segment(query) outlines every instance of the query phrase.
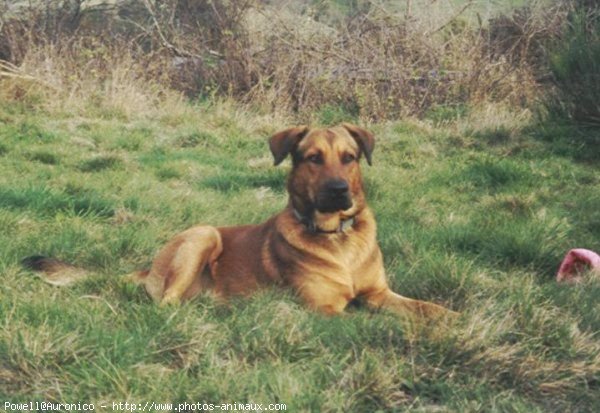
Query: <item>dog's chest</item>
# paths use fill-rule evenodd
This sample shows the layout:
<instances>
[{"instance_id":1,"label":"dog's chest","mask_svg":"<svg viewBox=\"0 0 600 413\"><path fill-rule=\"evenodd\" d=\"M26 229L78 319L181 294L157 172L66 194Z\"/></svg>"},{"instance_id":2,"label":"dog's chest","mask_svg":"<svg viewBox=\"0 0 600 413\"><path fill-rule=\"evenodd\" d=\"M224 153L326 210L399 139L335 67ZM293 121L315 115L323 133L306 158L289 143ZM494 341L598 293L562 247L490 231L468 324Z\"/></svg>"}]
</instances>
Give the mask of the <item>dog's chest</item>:
<instances>
[{"instance_id":1,"label":"dog's chest","mask_svg":"<svg viewBox=\"0 0 600 413\"><path fill-rule=\"evenodd\" d=\"M316 277L330 280L337 284L346 286L354 290L361 286L365 277L372 277L374 271L378 273L381 266L379 249L376 243L374 233L359 233L351 230L347 233L334 235L308 244L304 244L303 256L295 262L293 275L302 278L309 278Z\"/></svg>"}]
</instances>

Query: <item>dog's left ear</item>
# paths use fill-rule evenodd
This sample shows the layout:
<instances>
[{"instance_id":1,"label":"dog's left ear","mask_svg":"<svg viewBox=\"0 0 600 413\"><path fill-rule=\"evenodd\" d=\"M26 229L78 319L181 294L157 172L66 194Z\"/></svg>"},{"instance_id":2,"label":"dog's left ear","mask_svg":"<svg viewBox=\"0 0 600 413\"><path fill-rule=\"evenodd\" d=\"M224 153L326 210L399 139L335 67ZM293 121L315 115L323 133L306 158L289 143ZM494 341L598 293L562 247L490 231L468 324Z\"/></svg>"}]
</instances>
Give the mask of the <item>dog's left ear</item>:
<instances>
[{"instance_id":1,"label":"dog's left ear","mask_svg":"<svg viewBox=\"0 0 600 413\"><path fill-rule=\"evenodd\" d=\"M306 135L309 130L308 126L300 126L298 127L290 128L279 132L272 136L269 141L270 149L274 157L274 165L276 166L280 164L286 157L298 144L302 138Z\"/></svg>"},{"instance_id":2,"label":"dog's left ear","mask_svg":"<svg viewBox=\"0 0 600 413\"><path fill-rule=\"evenodd\" d=\"M374 135L370 132L362 128L352 124L348 123L342 123L341 126L345 128L355 140L364 154L368 164L372 166L372 158L371 156L374 148L375 142Z\"/></svg>"}]
</instances>

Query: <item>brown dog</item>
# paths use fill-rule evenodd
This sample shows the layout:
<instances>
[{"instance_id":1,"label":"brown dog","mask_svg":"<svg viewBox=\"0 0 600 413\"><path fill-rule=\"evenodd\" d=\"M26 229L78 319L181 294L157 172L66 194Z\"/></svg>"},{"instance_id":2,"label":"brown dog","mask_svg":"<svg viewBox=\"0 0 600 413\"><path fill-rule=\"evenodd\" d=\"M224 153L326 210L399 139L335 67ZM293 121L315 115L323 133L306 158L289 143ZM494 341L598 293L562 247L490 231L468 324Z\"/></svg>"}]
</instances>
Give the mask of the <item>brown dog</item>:
<instances>
[{"instance_id":1,"label":"brown dog","mask_svg":"<svg viewBox=\"0 0 600 413\"><path fill-rule=\"evenodd\" d=\"M361 299L370 307L388 309L407 317L417 316L431 318L454 313L438 305L406 298L391 291L386 280L381 253L376 241L376 226L372 213L366 205L359 162L363 154L370 165L375 139L370 132L348 123L333 128L311 130L307 127L296 127L279 132L270 139L270 147L277 166L290 154L293 165L288 181L289 203L283 211L262 224L232 227L197 226L178 234L158 252L149 271L137 273L136 278L144 285L151 296L162 304L177 303L194 297L202 291L212 291L221 297L249 294L261 286L275 284L290 286L311 307L328 314L341 313L352 300Z\"/></svg>"},{"instance_id":2,"label":"brown dog","mask_svg":"<svg viewBox=\"0 0 600 413\"><path fill-rule=\"evenodd\" d=\"M264 285L275 284L290 286L311 307L328 314L341 313L350 301L361 300L371 307L388 309L408 318L437 318L455 313L435 304L406 298L391 291L386 281L381 252L376 242L376 223L365 201L359 161L363 154L370 165L375 138L367 131L349 123L332 128L311 130L307 127L296 127L274 134L269 143L277 166L290 154L293 166L288 178L289 204L283 211L262 224L232 227L197 226L178 234L158 252L149 271L136 272L130 277L144 285L150 296L162 304L176 303L192 298L203 291L211 291L224 298L234 295L246 295ZM52 258L33 256L22 261L25 266L45 273L48 282L58 285L66 285L86 275L83 270Z\"/></svg>"}]
</instances>

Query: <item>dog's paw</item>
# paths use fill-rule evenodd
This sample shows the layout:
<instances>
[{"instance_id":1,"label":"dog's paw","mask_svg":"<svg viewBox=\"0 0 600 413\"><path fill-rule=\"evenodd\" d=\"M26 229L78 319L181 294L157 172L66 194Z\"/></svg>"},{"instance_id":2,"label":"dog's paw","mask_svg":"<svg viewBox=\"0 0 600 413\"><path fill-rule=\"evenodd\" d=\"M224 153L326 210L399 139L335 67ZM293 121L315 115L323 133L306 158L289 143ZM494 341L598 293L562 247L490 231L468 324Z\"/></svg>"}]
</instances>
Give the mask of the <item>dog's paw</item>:
<instances>
[{"instance_id":1,"label":"dog's paw","mask_svg":"<svg viewBox=\"0 0 600 413\"><path fill-rule=\"evenodd\" d=\"M173 306L179 305L181 303L181 299L179 296L166 294L162 299L160 302L160 306L162 307Z\"/></svg>"}]
</instances>

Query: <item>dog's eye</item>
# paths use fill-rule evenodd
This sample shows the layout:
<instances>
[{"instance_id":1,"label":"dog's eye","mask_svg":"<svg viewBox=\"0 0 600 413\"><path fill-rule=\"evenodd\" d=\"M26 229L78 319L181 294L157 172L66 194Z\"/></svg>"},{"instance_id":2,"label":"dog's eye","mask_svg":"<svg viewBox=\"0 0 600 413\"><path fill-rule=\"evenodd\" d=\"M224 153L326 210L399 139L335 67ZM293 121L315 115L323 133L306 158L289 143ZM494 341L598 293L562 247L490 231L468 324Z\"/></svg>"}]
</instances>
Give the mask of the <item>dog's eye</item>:
<instances>
[{"instance_id":1,"label":"dog's eye","mask_svg":"<svg viewBox=\"0 0 600 413\"><path fill-rule=\"evenodd\" d=\"M323 159L321 154L319 153L311 155L310 155L305 159L312 163L318 164L322 164L323 163Z\"/></svg>"},{"instance_id":2,"label":"dog's eye","mask_svg":"<svg viewBox=\"0 0 600 413\"><path fill-rule=\"evenodd\" d=\"M356 156L350 153L345 153L342 157L342 162L343 164L347 164L352 162L356 160Z\"/></svg>"}]
</instances>

